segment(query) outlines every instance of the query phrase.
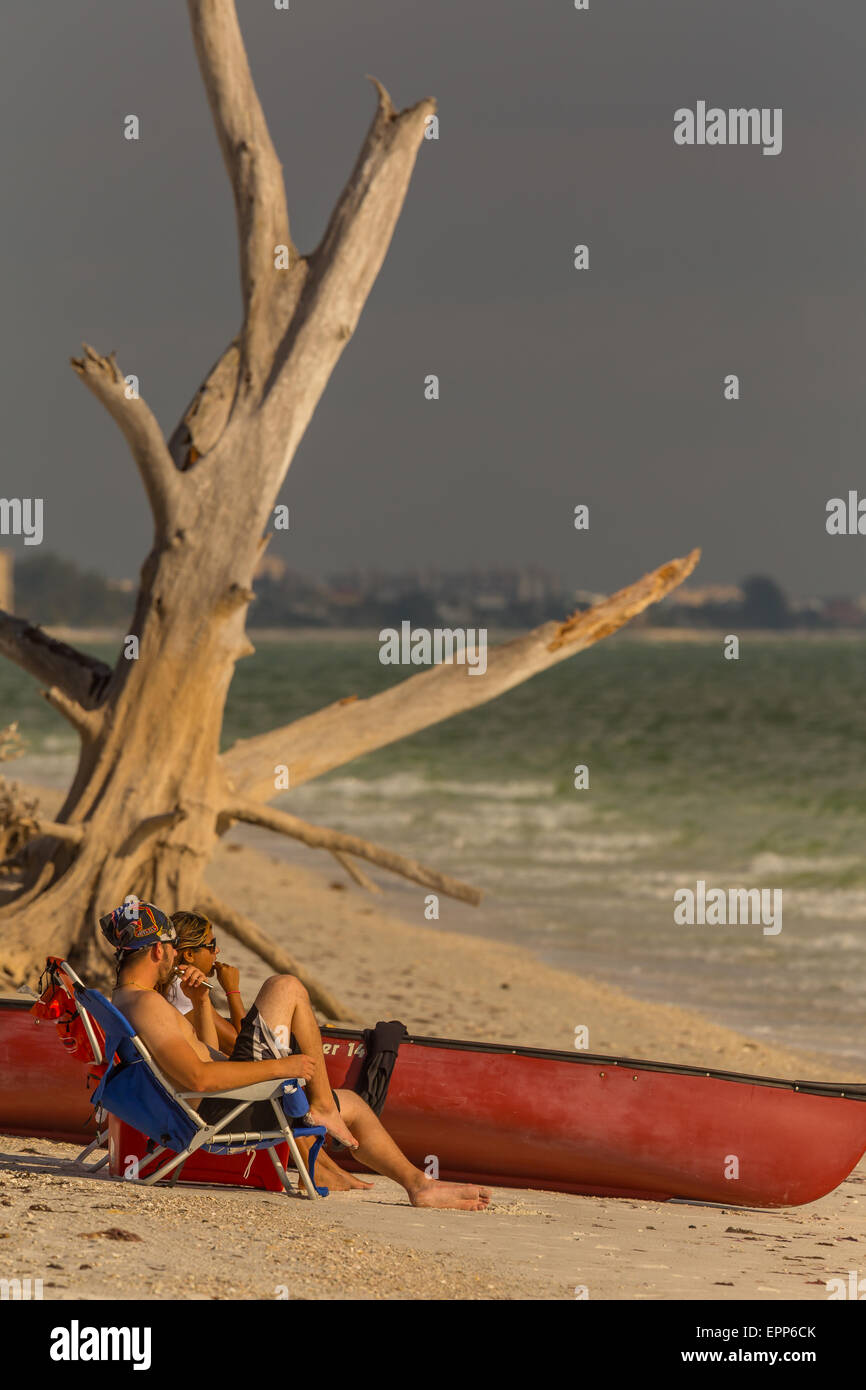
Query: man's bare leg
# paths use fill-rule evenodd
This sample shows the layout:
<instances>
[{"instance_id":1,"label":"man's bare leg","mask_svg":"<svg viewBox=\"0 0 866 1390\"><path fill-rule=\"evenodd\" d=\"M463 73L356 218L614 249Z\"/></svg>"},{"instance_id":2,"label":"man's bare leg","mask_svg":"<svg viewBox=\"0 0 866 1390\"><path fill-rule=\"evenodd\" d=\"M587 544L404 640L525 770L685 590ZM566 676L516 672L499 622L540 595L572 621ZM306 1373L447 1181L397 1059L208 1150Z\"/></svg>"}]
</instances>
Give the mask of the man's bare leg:
<instances>
[{"instance_id":1,"label":"man's bare leg","mask_svg":"<svg viewBox=\"0 0 866 1390\"><path fill-rule=\"evenodd\" d=\"M482 1210L488 1206L491 1194L489 1189L477 1185L446 1182L432 1179L408 1161L367 1103L355 1093L340 1089L338 1093L342 1114L359 1141L354 1155L368 1167L403 1186L413 1206Z\"/></svg>"},{"instance_id":2,"label":"man's bare leg","mask_svg":"<svg viewBox=\"0 0 866 1390\"><path fill-rule=\"evenodd\" d=\"M321 1044L321 1035L304 986L294 976L278 975L266 980L255 1000L256 1007L273 1031L283 1028L294 1035L303 1052L314 1060L316 1070L307 1085L311 1117L352 1150L366 1166L402 1185L413 1205L482 1211L490 1202L490 1190L471 1184L449 1183L431 1179L409 1162L388 1134L370 1107L352 1091L338 1091L341 1112L334 1103Z\"/></svg>"},{"instance_id":3,"label":"man's bare leg","mask_svg":"<svg viewBox=\"0 0 866 1390\"><path fill-rule=\"evenodd\" d=\"M310 1004L308 992L296 977L289 975L274 975L265 980L255 1000L255 1005L273 1032L279 1037L278 1030L285 1030L285 1046L289 1047L289 1035L293 1033L302 1052L315 1062L315 1073L306 1086L312 1123L324 1126L328 1132L352 1149L357 1149L357 1141L342 1118L333 1098L323 1054L320 1031Z\"/></svg>"},{"instance_id":4,"label":"man's bare leg","mask_svg":"<svg viewBox=\"0 0 866 1390\"><path fill-rule=\"evenodd\" d=\"M331 1192L370 1189L374 1184L362 1180L339 1167L322 1147L319 1152L315 1167L316 1178L319 1186L327 1186ZM304 1164L309 1173L309 1154L314 1141L310 1136L298 1136L296 1140ZM304 1192L303 1185L299 1179L299 1191Z\"/></svg>"}]
</instances>

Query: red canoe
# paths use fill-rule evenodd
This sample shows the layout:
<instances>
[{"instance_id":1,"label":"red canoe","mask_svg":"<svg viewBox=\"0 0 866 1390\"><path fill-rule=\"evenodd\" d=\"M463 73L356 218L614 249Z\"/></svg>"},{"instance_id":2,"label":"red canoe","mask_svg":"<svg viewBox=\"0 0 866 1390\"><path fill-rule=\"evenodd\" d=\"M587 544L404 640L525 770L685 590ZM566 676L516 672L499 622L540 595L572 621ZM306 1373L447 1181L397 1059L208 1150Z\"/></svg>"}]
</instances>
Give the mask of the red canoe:
<instances>
[{"instance_id":1,"label":"red canoe","mask_svg":"<svg viewBox=\"0 0 866 1390\"><path fill-rule=\"evenodd\" d=\"M93 1088L87 1066L63 1047L53 1023L37 1023L31 1012L33 1000L20 995L0 995L0 1133L50 1138L72 1142L89 1142L96 1132L89 1097Z\"/></svg>"},{"instance_id":2,"label":"red canoe","mask_svg":"<svg viewBox=\"0 0 866 1390\"><path fill-rule=\"evenodd\" d=\"M855 1167L866 1149L866 1086L777 1080L620 1058L414 1037L401 1044L381 1119L412 1162L443 1177L593 1195L665 1200L672 1197L746 1206L788 1206L813 1201L835 1188ZM0 996L0 1132L82 1141L93 1135L86 1065L64 1052L52 1024L35 1026L26 998ZM331 1084L353 1088L364 1056L361 1032L326 1027L322 1037Z\"/></svg>"},{"instance_id":3,"label":"red canoe","mask_svg":"<svg viewBox=\"0 0 866 1390\"><path fill-rule=\"evenodd\" d=\"M592 1195L662 1200L675 1198L760 1207L799 1205L826 1195L850 1174L866 1150L866 1086L776 1080L646 1061L427 1038L412 1038L401 1044L381 1119L398 1144L419 1167L435 1157L440 1177ZM352 1089L363 1059L362 1033L338 1028L322 1030L330 1083Z\"/></svg>"}]
</instances>

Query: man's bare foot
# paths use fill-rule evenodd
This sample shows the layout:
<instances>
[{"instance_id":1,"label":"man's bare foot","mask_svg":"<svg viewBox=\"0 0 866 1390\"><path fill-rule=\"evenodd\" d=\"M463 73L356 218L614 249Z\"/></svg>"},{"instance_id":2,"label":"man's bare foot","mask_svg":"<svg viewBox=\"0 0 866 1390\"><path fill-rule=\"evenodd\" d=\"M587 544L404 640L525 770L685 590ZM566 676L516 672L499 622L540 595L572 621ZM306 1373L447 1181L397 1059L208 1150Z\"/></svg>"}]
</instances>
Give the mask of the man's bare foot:
<instances>
[{"instance_id":1,"label":"man's bare foot","mask_svg":"<svg viewBox=\"0 0 866 1390\"><path fill-rule=\"evenodd\" d=\"M347 1127L341 1117L339 1110L334 1106L329 1110L311 1108L309 1112L309 1125L324 1126L328 1133L351 1149L357 1149L358 1142Z\"/></svg>"},{"instance_id":2,"label":"man's bare foot","mask_svg":"<svg viewBox=\"0 0 866 1390\"><path fill-rule=\"evenodd\" d=\"M409 1196L412 1206L469 1210L483 1210L489 1205L491 1197L490 1190L481 1186L448 1182L425 1178L425 1182L409 1192Z\"/></svg>"},{"instance_id":3,"label":"man's bare foot","mask_svg":"<svg viewBox=\"0 0 866 1390\"><path fill-rule=\"evenodd\" d=\"M332 1191L340 1191L368 1189L372 1189L373 1183L363 1181L348 1173L339 1169L335 1171L329 1169L326 1176L323 1175L323 1180Z\"/></svg>"}]
</instances>

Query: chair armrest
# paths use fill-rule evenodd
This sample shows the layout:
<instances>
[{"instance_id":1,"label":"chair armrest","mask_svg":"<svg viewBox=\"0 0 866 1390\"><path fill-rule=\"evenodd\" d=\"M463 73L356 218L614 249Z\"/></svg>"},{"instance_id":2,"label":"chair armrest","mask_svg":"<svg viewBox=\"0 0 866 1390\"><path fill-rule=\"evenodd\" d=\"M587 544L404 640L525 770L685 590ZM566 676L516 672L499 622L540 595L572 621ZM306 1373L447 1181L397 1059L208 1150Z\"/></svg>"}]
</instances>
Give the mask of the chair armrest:
<instances>
[{"instance_id":1,"label":"chair armrest","mask_svg":"<svg viewBox=\"0 0 866 1390\"><path fill-rule=\"evenodd\" d=\"M266 1081L226 1090L202 1092L187 1092L177 1093L185 1100L207 1098L221 1098L254 1101L274 1099L283 1094L284 1087L288 1084L292 1084L292 1078L285 1078L275 1081Z\"/></svg>"}]
</instances>

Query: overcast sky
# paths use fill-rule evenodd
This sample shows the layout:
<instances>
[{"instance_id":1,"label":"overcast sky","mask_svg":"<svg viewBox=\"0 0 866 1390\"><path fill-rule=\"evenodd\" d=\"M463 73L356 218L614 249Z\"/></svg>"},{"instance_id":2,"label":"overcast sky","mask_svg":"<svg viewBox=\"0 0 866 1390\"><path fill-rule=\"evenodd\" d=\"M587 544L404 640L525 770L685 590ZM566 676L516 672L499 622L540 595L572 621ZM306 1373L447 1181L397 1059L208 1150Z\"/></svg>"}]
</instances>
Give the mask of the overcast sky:
<instances>
[{"instance_id":1,"label":"overcast sky","mask_svg":"<svg viewBox=\"0 0 866 1390\"><path fill-rule=\"evenodd\" d=\"M584 13L569 0L293 0L285 13L268 0L238 0L253 73L285 172L294 240L304 252L315 246L369 124L375 101L365 73L378 75L399 107L431 94L439 100L440 140L423 142L407 201L381 275L288 474L281 499L291 507L292 527L271 543L293 568L317 575L352 566L547 566L575 586L608 591L697 544L705 554L695 582L735 581L752 572L772 573L792 594L866 592L866 537L828 537L826 500L866 486L863 359L866 352L866 6L859 0L592 0ZM140 377L142 393L169 434L201 379L236 329L240 315L233 208L180 0L46 0L6 7L0 67L2 102L4 438L0 496L45 498L45 548L118 577L136 575L151 538L150 516L123 437L67 365L83 337ZM783 108L783 151L774 158L753 147L683 148L673 144L674 110L697 104ZM425 374L441 376L441 400L424 401ZM740 375L741 400L723 400L725 374ZM590 505L590 531L573 530L573 507ZM572 248L589 243L590 271L574 270ZM141 140L123 139L123 118L140 116ZM0 536L21 558L38 552Z\"/></svg>"}]
</instances>

